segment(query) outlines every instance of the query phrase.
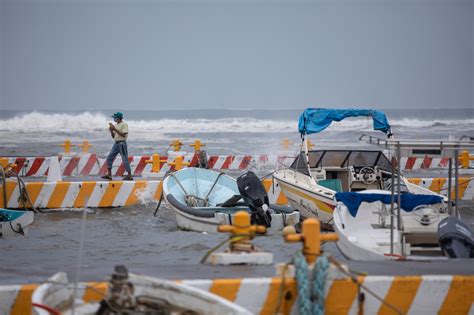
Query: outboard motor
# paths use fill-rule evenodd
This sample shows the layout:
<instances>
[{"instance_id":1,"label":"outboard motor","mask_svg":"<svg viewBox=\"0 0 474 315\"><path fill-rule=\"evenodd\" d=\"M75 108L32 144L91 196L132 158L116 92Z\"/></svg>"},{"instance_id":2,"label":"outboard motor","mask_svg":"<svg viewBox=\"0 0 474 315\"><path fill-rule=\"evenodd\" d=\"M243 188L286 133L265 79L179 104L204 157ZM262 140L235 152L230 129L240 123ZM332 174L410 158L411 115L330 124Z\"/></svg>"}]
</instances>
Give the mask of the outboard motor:
<instances>
[{"instance_id":1,"label":"outboard motor","mask_svg":"<svg viewBox=\"0 0 474 315\"><path fill-rule=\"evenodd\" d=\"M451 258L474 258L474 237L472 232L468 226L456 217L448 217L441 221L438 226L438 232L440 247L445 255Z\"/></svg>"},{"instance_id":2,"label":"outboard motor","mask_svg":"<svg viewBox=\"0 0 474 315\"><path fill-rule=\"evenodd\" d=\"M269 210L269 201L267 193L262 183L258 177L252 172L250 171L237 178L237 183L239 191L244 201L249 207L252 212L251 217L251 224L257 224L264 225L267 227L271 227L271 216Z\"/></svg>"}]
</instances>

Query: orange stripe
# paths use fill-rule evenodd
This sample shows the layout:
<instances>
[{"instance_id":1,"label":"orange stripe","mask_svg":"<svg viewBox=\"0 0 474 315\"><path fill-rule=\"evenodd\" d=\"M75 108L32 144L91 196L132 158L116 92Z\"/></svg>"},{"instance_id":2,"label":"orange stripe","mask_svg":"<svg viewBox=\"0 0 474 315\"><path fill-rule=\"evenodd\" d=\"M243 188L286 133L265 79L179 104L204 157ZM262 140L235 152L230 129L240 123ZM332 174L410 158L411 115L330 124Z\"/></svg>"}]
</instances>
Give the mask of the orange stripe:
<instances>
[{"instance_id":1,"label":"orange stripe","mask_svg":"<svg viewBox=\"0 0 474 315\"><path fill-rule=\"evenodd\" d=\"M446 178L434 178L433 177L432 182L429 188L429 190L430 190L434 192L439 193L444 186L446 184L447 180Z\"/></svg>"},{"instance_id":2,"label":"orange stripe","mask_svg":"<svg viewBox=\"0 0 474 315\"><path fill-rule=\"evenodd\" d=\"M87 283L87 286L83 295L83 300L85 303L94 302L98 302L102 300L103 300L106 295L108 286L108 283L104 282L99 283L95 282L90 282L92 283Z\"/></svg>"},{"instance_id":3,"label":"orange stripe","mask_svg":"<svg viewBox=\"0 0 474 315\"><path fill-rule=\"evenodd\" d=\"M267 297L259 314L290 314L292 308L297 296L297 292L296 283L294 279L285 279L285 286L283 289L282 299L280 305L279 310L276 309L279 303L280 291L282 283L282 278L272 278Z\"/></svg>"},{"instance_id":4,"label":"orange stripe","mask_svg":"<svg viewBox=\"0 0 474 315\"><path fill-rule=\"evenodd\" d=\"M64 199L69 188L70 184L70 182L56 182L55 187L52 193L49 202L48 200L47 208L60 208L62 205Z\"/></svg>"},{"instance_id":5,"label":"orange stripe","mask_svg":"<svg viewBox=\"0 0 474 315\"><path fill-rule=\"evenodd\" d=\"M138 199L138 195L139 191L147 187L147 182L145 181L136 181L132 190L130 194L125 203L125 206L136 204Z\"/></svg>"},{"instance_id":6,"label":"orange stripe","mask_svg":"<svg viewBox=\"0 0 474 315\"><path fill-rule=\"evenodd\" d=\"M0 194L0 207L8 208L8 203L17 185L17 183L13 181L6 181L6 196L7 200L6 205L4 204L3 195L3 185L0 185L0 188L2 192Z\"/></svg>"},{"instance_id":7,"label":"orange stripe","mask_svg":"<svg viewBox=\"0 0 474 315\"><path fill-rule=\"evenodd\" d=\"M106 190L99 204L99 207L109 207L111 206L123 183L122 181L110 181Z\"/></svg>"},{"instance_id":8,"label":"orange stripe","mask_svg":"<svg viewBox=\"0 0 474 315\"><path fill-rule=\"evenodd\" d=\"M38 197L40 193L44 186L44 183L40 182L32 182L26 184L26 187L32 203L35 204Z\"/></svg>"},{"instance_id":9,"label":"orange stripe","mask_svg":"<svg viewBox=\"0 0 474 315\"><path fill-rule=\"evenodd\" d=\"M471 308L474 302L474 276L454 276L449 289L439 312L439 314L467 314Z\"/></svg>"},{"instance_id":10,"label":"orange stripe","mask_svg":"<svg viewBox=\"0 0 474 315\"><path fill-rule=\"evenodd\" d=\"M459 179L458 182L459 186L458 187L458 195L459 199L462 199L471 179L470 178L466 179L462 178L464 179ZM472 180L474 180L473 178Z\"/></svg>"},{"instance_id":11,"label":"orange stripe","mask_svg":"<svg viewBox=\"0 0 474 315\"><path fill-rule=\"evenodd\" d=\"M86 207L88 201L91 196L94 189L96 185L96 182L83 182L79 185L81 185L80 190L75 200L73 207L76 208Z\"/></svg>"},{"instance_id":12,"label":"orange stripe","mask_svg":"<svg viewBox=\"0 0 474 315\"><path fill-rule=\"evenodd\" d=\"M403 313L403 315L407 313L415 297L422 280L421 276L406 276L402 277L396 276L392 282L392 284L387 294L384 299L386 303L393 306ZM388 314L396 314L393 310L383 303L378 313L379 315Z\"/></svg>"},{"instance_id":13,"label":"orange stripe","mask_svg":"<svg viewBox=\"0 0 474 315\"><path fill-rule=\"evenodd\" d=\"M39 286L36 284L30 284L28 285L23 285L19 291L16 298L14 303L11 309L10 315L28 315L32 313L32 297L33 291Z\"/></svg>"},{"instance_id":14,"label":"orange stripe","mask_svg":"<svg viewBox=\"0 0 474 315\"><path fill-rule=\"evenodd\" d=\"M350 279L342 279L340 280L334 280L326 298L325 305L325 309L326 313L331 314L348 314L351 308L354 301L357 297L358 288L356 283L355 283ZM358 283L363 283L365 277L358 277Z\"/></svg>"},{"instance_id":15,"label":"orange stripe","mask_svg":"<svg viewBox=\"0 0 474 315\"><path fill-rule=\"evenodd\" d=\"M288 204L288 201L286 197L282 191L281 192L281 189L276 202L279 205L284 205ZM269 193L272 188L272 179L264 179L262 182L264 186L267 193Z\"/></svg>"},{"instance_id":16,"label":"orange stripe","mask_svg":"<svg viewBox=\"0 0 474 315\"><path fill-rule=\"evenodd\" d=\"M288 204L288 200L287 199L283 192L280 192L277 200L277 204L280 205L286 205Z\"/></svg>"},{"instance_id":17,"label":"orange stripe","mask_svg":"<svg viewBox=\"0 0 474 315\"><path fill-rule=\"evenodd\" d=\"M161 182L159 183L156 191L154 196L154 200L158 200L160 199L163 187L163 181L159 181Z\"/></svg>"},{"instance_id":18,"label":"orange stripe","mask_svg":"<svg viewBox=\"0 0 474 315\"><path fill-rule=\"evenodd\" d=\"M408 181L416 185L420 185L421 181L421 178L409 178Z\"/></svg>"},{"instance_id":19,"label":"orange stripe","mask_svg":"<svg viewBox=\"0 0 474 315\"><path fill-rule=\"evenodd\" d=\"M209 292L213 293L222 297L230 301L234 301L236 298L239 289L241 284L241 279L221 279L217 280L214 280L210 289Z\"/></svg>"}]
</instances>

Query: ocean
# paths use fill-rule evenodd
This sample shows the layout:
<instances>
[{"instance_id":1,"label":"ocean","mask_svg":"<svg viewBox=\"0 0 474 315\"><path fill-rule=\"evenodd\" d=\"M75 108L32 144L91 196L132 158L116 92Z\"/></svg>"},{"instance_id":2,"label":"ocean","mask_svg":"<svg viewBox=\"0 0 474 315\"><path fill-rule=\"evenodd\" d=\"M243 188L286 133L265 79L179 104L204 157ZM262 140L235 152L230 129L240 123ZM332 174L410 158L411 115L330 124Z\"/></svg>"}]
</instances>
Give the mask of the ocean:
<instances>
[{"instance_id":1,"label":"ocean","mask_svg":"<svg viewBox=\"0 0 474 315\"><path fill-rule=\"evenodd\" d=\"M172 279L228 277L234 274L249 276L272 276L274 267L215 267L203 266L199 262L206 252L228 236L221 234L205 234L178 230L171 209L164 204L156 217L152 216L157 204L152 202L139 206L109 209L87 209L86 233L81 269L81 281L103 280L116 264L124 264L133 272ZM239 110L207 109L203 110L173 111L124 111L125 119L129 126L128 154L135 155L156 153L165 154L171 141L178 138L185 144L184 150L193 150L188 145L198 139L205 143L208 154L279 154L282 150L280 143L285 137L293 141L292 150L296 152L301 141L297 129L298 116L302 110ZM82 209L51 211L36 216L28 237L17 237L0 240L1 257L0 270L0 284L12 284L38 282L59 271L66 271L72 280L75 274L78 257ZM100 155L106 155L112 144L107 128L111 112L92 111L60 112L38 111L32 112L0 111L0 156L42 156L55 155L62 150L58 145L68 138L76 145L86 139L94 145L92 151ZM406 109L386 110L395 136L400 139L457 139L464 135L474 137L474 109ZM333 125L321 133L308 137L319 148L359 148L367 146L356 140L363 132L384 137L383 133L371 131L372 120L353 118ZM275 254L275 262L289 262L300 244L285 244L281 236L264 236L256 239L256 244ZM324 248L341 260L345 260L333 244L326 244ZM472 204L462 206L472 212Z\"/></svg>"},{"instance_id":2,"label":"ocean","mask_svg":"<svg viewBox=\"0 0 474 315\"><path fill-rule=\"evenodd\" d=\"M124 119L128 124L130 129L128 142L129 154L165 153L171 141L178 138L187 145L199 139L206 144L205 148L209 154L277 154L281 149L280 143L283 138L291 139L296 150L300 142L297 126L298 117L302 110L240 110L206 109L208 110L168 111L124 111ZM59 144L68 139L77 144L85 139L94 144L93 151L105 156L112 145L107 128L111 113L102 111L54 112L28 112L0 111L0 151L4 155L54 155L60 151ZM385 110L389 118L395 137L404 138L456 139L464 135L474 136L474 109L401 109L399 110ZM348 144L362 146L357 140L359 134L368 133L384 137L382 133L372 131L372 122L370 118L351 118L335 124L323 132L309 137L312 142L323 147L344 147ZM192 150L188 145L182 150Z\"/></svg>"}]
</instances>

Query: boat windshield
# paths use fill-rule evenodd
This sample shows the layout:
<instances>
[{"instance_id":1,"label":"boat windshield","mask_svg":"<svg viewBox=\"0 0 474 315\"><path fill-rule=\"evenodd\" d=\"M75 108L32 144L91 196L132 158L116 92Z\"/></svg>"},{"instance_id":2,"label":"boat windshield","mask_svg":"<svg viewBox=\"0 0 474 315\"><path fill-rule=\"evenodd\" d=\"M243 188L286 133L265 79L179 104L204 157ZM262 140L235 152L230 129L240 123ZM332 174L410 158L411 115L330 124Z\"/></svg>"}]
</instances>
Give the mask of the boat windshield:
<instances>
[{"instance_id":1,"label":"boat windshield","mask_svg":"<svg viewBox=\"0 0 474 315\"><path fill-rule=\"evenodd\" d=\"M370 166L389 171L391 170L391 165L389 160L381 151L343 150L320 150L316 151L312 151L308 152L309 168L335 167L342 168L346 168L350 166ZM294 161L290 168L295 170L298 172L308 175L308 170L305 162L306 160L304 152L301 152Z\"/></svg>"}]
</instances>

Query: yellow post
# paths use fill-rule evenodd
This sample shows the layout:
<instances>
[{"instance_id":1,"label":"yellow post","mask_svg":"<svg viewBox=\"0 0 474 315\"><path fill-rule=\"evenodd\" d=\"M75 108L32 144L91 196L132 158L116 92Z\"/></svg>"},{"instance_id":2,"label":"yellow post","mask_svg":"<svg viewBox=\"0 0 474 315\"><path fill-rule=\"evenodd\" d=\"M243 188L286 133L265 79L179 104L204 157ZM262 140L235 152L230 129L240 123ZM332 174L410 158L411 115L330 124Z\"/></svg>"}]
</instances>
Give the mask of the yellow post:
<instances>
[{"instance_id":1,"label":"yellow post","mask_svg":"<svg viewBox=\"0 0 474 315\"><path fill-rule=\"evenodd\" d=\"M63 144L60 144L60 146L64 147L64 153L68 154L69 153L71 152L71 147L72 147L76 146L70 143L72 142L69 140L65 140Z\"/></svg>"},{"instance_id":2,"label":"yellow post","mask_svg":"<svg viewBox=\"0 0 474 315\"><path fill-rule=\"evenodd\" d=\"M284 138L281 143L281 144L283 148L283 150L289 150L290 146L291 143L292 145L292 143L288 138Z\"/></svg>"},{"instance_id":3,"label":"yellow post","mask_svg":"<svg viewBox=\"0 0 474 315\"><path fill-rule=\"evenodd\" d=\"M173 147L174 152L175 151L180 151L183 144L179 139L176 139L174 140L169 144Z\"/></svg>"},{"instance_id":4,"label":"yellow post","mask_svg":"<svg viewBox=\"0 0 474 315\"><path fill-rule=\"evenodd\" d=\"M83 153L87 153L89 152L89 148L93 147L93 145L92 145L86 140L84 140L83 143L78 145L78 147L82 147L82 151Z\"/></svg>"},{"instance_id":5,"label":"yellow post","mask_svg":"<svg viewBox=\"0 0 474 315\"><path fill-rule=\"evenodd\" d=\"M9 162L8 158L2 157L0 159L0 165L5 169L9 166Z\"/></svg>"},{"instance_id":6,"label":"yellow post","mask_svg":"<svg viewBox=\"0 0 474 315\"><path fill-rule=\"evenodd\" d=\"M469 168L470 166L470 161L474 160L474 155L471 156L467 150L463 151L462 151L459 156L459 161L462 168Z\"/></svg>"},{"instance_id":7,"label":"yellow post","mask_svg":"<svg viewBox=\"0 0 474 315\"><path fill-rule=\"evenodd\" d=\"M152 165L152 172L154 172L158 173L161 169L161 163L167 161L165 160L161 160L159 154L153 154L150 160L146 160L145 163L149 164L150 162Z\"/></svg>"},{"instance_id":8,"label":"yellow post","mask_svg":"<svg viewBox=\"0 0 474 315\"><path fill-rule=\"evenodd\" d=\"M185 166L189 166L190 163L188 162L183 162L183 156L176 156L174 162L168 162L168 165L173 166L175 166L175 169L176 171L182 169L184 165Z\"/></svg>"},{"instance_id":9,"label":"yellow post","mask_svg":"<svg viewBox=\"0 0 474 315\"><path fill-rule=\"evenodd\" d=\"M234 222L230 225L221 225L217 227L218 232L226 232L231 234L236 237L231 240L231 251L234 247L234 245L240 245L244 246L247 245L251 245L250 240L254 238L257 233L262 234L266 233L266 226L252 225L250 223L250 216L248 212L244 211L240 211L235 214L234 218Z\"/></svg>"},{"instance_id":10,"label":"yellow post","mask_svg":"<svg viewBox=\"0 0 474 315\"><path fill-rule=\"evenodd\" d=\"M303 254L305 255L307 262L311 264L315 261L317 256L321 255L321 243L325 241L337 241L338 237L336 233L329 233L323 234L320 230L320 224L319 220L313 218L309 218L304 221L302 227L302 234L294 234L286 235L285 240L288 242L298 242L302 241L304 245L303 250Z\"/></svg>"},{"instance_id":11,"label":"yellow post","mask_svg":"<svg viewBox=\"0 0 474 315\"><path fill-rule=\"evenodd\" d=\"M201 142L198 138L197 140L195 140L194 144L190 144L191 147L194 147L194 151L196 152L202 149L200 148L207 145L204 144L202 143Z\"/></svg>"},{"instance_id":12,"label":"yellow post","mask_svg":"<svg viewBox=\"0 0 474 315\"><path fill-rule=\"evenodd\" d=\"M307 141L307 144L308 150L313 150L311 149L315 146L310 140L310 139L305 140Z\"/></svg>"}]
</instances>

